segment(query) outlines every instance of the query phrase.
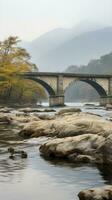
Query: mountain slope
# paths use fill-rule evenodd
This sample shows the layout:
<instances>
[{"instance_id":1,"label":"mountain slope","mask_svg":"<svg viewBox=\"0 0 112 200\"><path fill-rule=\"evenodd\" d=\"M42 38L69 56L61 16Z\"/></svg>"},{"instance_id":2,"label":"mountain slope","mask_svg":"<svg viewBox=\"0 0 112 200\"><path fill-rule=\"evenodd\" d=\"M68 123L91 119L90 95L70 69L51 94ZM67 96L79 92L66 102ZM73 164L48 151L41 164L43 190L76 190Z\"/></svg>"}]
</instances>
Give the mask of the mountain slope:
<instances>
[{"instance_id":1,"label":"mountain slope","mask_svg":"<svg viewBox=\"0 0 112 200\"><path fill-rule=\"evenodd\" d=\"M112 51L112 27L108 27L103 29L89 32L87 33L82 34L79 36L75 37L72 39L71 39L57 47L53 50L41 56L40 57L38 61L39 65L43 67L43 69L45 68L49 70L50 71L57 71L64 70L65 67L69 65L76 64L86 64L90 61L88 60L94 59L102 55Z\"/></svg>"},{"instance_id":2,"label":"mountain slope","mask_svg":"<svg viewBox=\"0 0 112 200\"><path fill-rule=\"evenodd\" d=\"M101 74L108 74L112 73L112 50L111 53L101 56L100 58L95 60L91 60L87 65L78 67L79 66L75 66L73 65L68 67L65 71L65 72L74 73L86 73Z\"/></svg>"},{"instance_id":3,"label":"mountain slope","mask_svg":"<svg viewBox=\"0 0 112 200\"><path fill-rule=\"evenodd\" d=\"M67 29L59 28L60 29L55 29L46 33L42 35L38 38L29 43L25 44L24 46L30 53L33 58L34 62L35 60L37 64L38 62L39 57L49 52L50 51L51 51L66 41L70 38L72 33L71 29Z\"/></svg>"},{"instance_id":4,"label":"mountain slope","mask_svg":"<svg viewBox=\"0 0 112 200\"><path fill-rule=\"evenodd\" d=\"M100 28L105 26L103 25L95 22L91 22L86 20L79 23L72 28L70 29L60 28L54 29L45 33L36 39L31 42L23 42L23 44L22 45L27 48L31 52L32 56L36 55L38 58L41 54L41 56L46 53L48 53L48 51L54 49L58 46L70 39L71 39L75 36L79 35L85 32L92 31L97 29L101 29Z\"/></svg>"}]
</instances>

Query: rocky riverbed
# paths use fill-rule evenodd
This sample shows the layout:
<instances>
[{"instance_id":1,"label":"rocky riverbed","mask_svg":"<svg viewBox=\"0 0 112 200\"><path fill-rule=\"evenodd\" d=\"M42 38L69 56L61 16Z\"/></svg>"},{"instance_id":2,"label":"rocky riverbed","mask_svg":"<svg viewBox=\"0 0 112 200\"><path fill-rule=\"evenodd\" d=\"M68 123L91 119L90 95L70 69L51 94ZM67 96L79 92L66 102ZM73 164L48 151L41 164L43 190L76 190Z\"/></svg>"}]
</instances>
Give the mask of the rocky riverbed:
<instances>
[{"instance_id":1,"label":"rocky riverbed","mask_svg":"<svg viewBox=\"0 0 112 200\"><path fill-rule=\"evenodd\" d=\"M84 112L79 108L65 108L58 111L54 109L35 108L31 109L29 108L17 109L17 110L9 108L0 108L0 123L3 124L12 125L17 127L15 134L22 139L36 138L41 137L48 137L47 142L40 144L40 155L50 160L58 160L56 159L64 160L69 163L80 164L87 165L85 164L96 165L112 165L112 132L111 111L109 114L109 119L107 120L103 118L98 114L89 113L85 111ZM102 197L99 198L99 193L93 198L90 197L90 192L86 192L87 196L83 191L79 196L80 200L99 199L105 199ZM109 194L106 193L107 199L111 199L109 195L111 187L109 185Z\"/></svg>"},{"instance_id":2,"label":"rocky riverbed","mask_svg":"<svg viewBox=\"0 0 112 200\"><path fill-rule=\"evenodd\" d=\"M60 158L67 159L75 163L80 162L87 163L112 164L112 123L106 120L99 116L92 114L87 113L83 113L80 109L63 109L50 118L48 117L41 119L38 117L34 122L34 120L26 124L19 133L19 135L25 138L45 136L48 136L52 138L49 142L41 145L40 150L41 154L45 157L50 158L48 159L55 158Z\"/></svg>"}]
</instances>

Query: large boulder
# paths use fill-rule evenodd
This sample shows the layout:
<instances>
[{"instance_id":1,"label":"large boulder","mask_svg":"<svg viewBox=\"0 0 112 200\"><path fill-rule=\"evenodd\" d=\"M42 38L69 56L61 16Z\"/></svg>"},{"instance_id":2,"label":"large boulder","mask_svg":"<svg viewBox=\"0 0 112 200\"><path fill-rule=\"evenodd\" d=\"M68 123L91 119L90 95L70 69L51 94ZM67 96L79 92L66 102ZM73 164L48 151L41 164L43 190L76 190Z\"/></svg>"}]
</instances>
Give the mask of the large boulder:
<instances>
[{"instance_id":1,"label":"large boulder","mask_svg":"<svg viewBox=\"0 0 112 200\"><path fill-rule=\"evenodd\" d=\"M88 162L90 161L95 162L95 153L97 149L103 145L105 140L103 136L99 136L95 134L96 135L90 134L83 134L85 135L71 137L59 139L54 139L42 145L41 144L40 150L41 154L45 156L45 157L49 157L49 158L53 157L66 158L73 161L74 162L83 162L84 160L88 160Z\"/></svg>"},{"instance_id":2,"label":"large boulder","mask_svg":"<svg viewBox=\"0 0 112 200\"><path fill-rule=\"evenodd\" d=\"M43 156L49 158L49 159L54 158L60 158L67 159L75 163L88 163L107 164L112 164L112 134L111 132L109 136L105 134L85 134L77 136L58 139L53 139L40 146L40 151Z\"/></svg>"},{"instance_id":3,"label":"large boulder","mask_svg":"<svg viewBox=\"0 0 112 200\"><path fill-rule=\"evenodd\" d=\"M52 119L47 117L43 119L38 120L35 124L35 122L27 123L24 127L20 132L20 135L23 136L27 135L27 133L31 132L30 137L35 137L48 135L52 137L54 136L61 137L59 138L74 136L86 134L106 134L110 131L112 130L112 123L101 118L101 117L86 113L81 112L78 112L74 113L65 113L62 115L57 115L54 117Z\"/></svg>"},{"instance_id":4,"label":"large boulder","mask_svg":"<svg viewBox=\"0 0 112 200\"><path fill-rule=\"evenodd\" d=\"M112 186L106 186L98 188L94 188L87 190L81 191L78 195L79 199L82 200L112 200Z\"/></svg>"}]
</instances>

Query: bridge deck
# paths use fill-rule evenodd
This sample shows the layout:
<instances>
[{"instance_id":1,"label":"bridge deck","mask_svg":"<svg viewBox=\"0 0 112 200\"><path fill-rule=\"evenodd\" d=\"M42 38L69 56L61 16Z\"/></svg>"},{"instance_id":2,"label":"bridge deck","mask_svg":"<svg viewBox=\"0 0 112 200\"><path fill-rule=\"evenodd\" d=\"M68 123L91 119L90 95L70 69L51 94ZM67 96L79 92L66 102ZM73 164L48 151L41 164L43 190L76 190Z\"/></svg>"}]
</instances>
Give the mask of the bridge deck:
<instances>
[{"instance_id":1,"label":"bridge deck","mask_svg":"<svg viewBox=\"0 0 112 200\"><path fill-rule=\"evenodd\" d=\"M28 73L24 73L21 75L28 76L40 76L38 77L43 76L56 77L60 76L67 77L75 77L90 78L112 78L112 74L84 74L70 73L65 73L51 72L26 72Z\"/></svg>"}]
</instances>

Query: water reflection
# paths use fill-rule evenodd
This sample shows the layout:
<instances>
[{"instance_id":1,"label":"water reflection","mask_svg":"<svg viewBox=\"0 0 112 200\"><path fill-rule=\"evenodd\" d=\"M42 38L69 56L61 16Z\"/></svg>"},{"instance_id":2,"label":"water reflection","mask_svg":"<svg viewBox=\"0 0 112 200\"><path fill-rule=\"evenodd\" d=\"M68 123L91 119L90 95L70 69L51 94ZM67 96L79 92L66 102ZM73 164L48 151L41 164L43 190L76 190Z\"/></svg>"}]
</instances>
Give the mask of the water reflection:
<instances>
[{"instance_id":1,"label":"water reflection","mask_svg":"<svg viewBox=\"0 0 112 200\"><path fill-rule=\"evenodd\" d=\"M111 184L112 186L112 165L100 165L98 166L97 166L99 170L101 175L105 181L106 184Z\"/></svg>"},{"instance_id":2,"label":"water reflection","mask_svg":"<svg viewBox=\"0 0 112 200\"><path fill-rule=\"evenodd\" d=\"M75 171L82 169L81 170L84 168L87 169L91 168L89 169L93 168L91 169L94 170L97 168L99 171L99 173L104 181L105 184L109 184L112 185L112 165L97 165L85 164L87 165L83 164L77 164L70 162L67 160L66 161L62 159L63 160L57 159L53 159L49 160L46 158L42 158L45 159L49 164L50 165L57 167L60 166L62 168L68 168ZM87 177L87 179L89 175L88 173Z\"/></svg>"},{"instance_id":3,"label":"water reflection","mask_svg":"<svg viewBox=\"0 0 112 200\"><path fill-rule=\"evenodd\" d=\"M20 180L21 182L22 178L22 175L27 166L27 161L23 160L25 161L19 159L15 160L11 160L7 158L5 159L0 160L0 182L9 182L11 183L14 179L15 181L15 177L16 175L16 180L18 181Z\"/></svg>"}]
</instances>

